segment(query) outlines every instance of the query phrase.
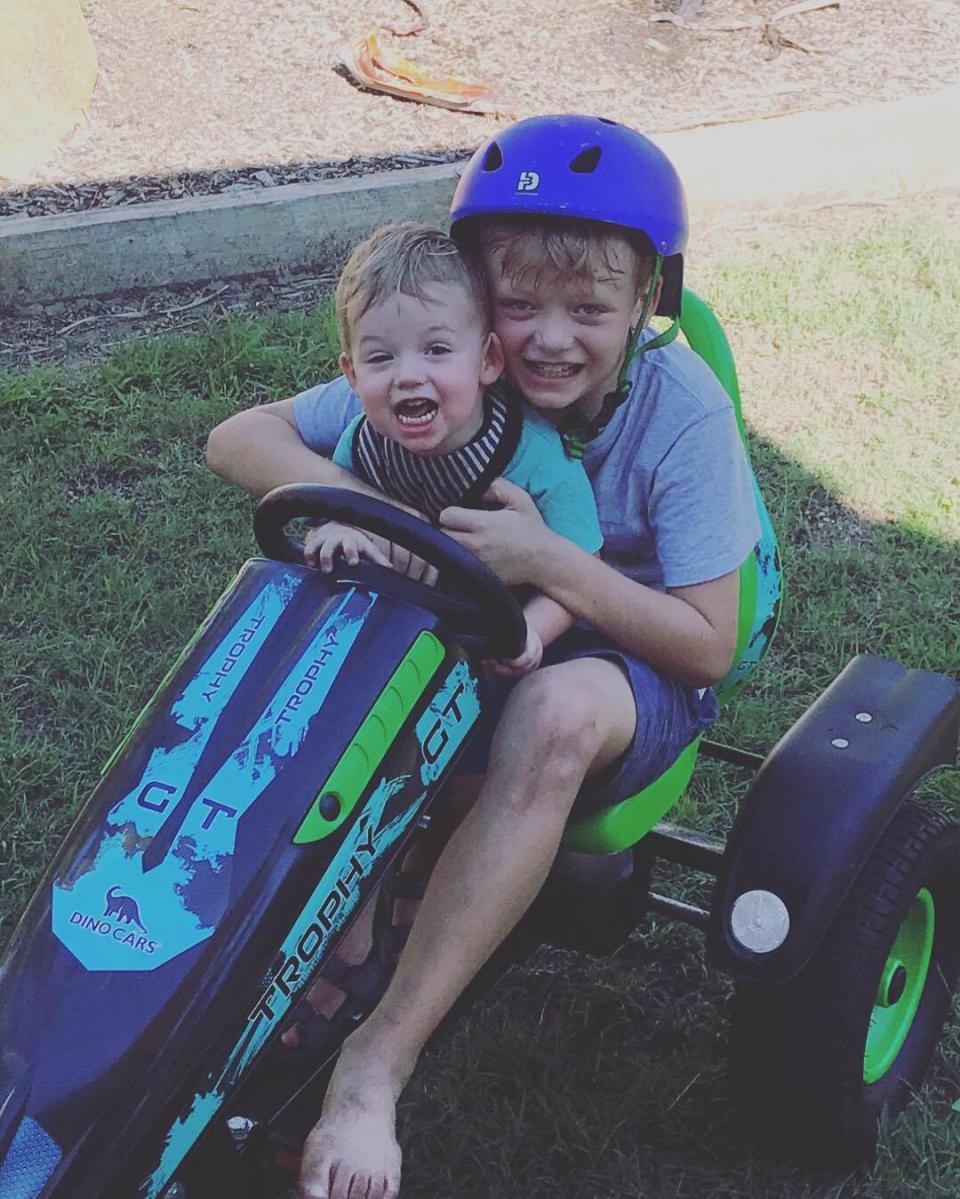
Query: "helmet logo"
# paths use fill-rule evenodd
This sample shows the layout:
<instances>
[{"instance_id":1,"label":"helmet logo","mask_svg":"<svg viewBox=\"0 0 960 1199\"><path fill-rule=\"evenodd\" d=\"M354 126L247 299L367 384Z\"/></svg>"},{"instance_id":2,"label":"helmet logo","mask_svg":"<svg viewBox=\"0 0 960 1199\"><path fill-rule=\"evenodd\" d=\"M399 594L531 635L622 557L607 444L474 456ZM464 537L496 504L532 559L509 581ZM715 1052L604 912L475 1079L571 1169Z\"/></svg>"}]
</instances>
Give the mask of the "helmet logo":
<instances>
[{"instance_id":1,"label":"helmet logo","mask_svg":"<svg viewBox=\"0 0 960 1199\"><path fill-rule=\"evenodd\" d=\"M539 188L540 178L539 173L532 171L524 171L519 174L516 190L528 192L535 191Z\"/></svg>"}]
</instances>

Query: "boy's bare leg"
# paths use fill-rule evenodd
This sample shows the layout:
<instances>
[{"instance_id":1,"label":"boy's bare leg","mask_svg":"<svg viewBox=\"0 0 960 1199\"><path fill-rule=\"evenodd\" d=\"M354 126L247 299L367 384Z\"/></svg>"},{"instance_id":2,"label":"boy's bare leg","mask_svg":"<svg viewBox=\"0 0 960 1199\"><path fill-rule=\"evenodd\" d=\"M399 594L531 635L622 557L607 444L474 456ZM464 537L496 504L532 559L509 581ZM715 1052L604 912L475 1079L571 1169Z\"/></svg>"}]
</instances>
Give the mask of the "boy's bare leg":
<instances>
[{"instance_id":1,"label":"boy's bare leg","mask_svg":"<svg viewBox=\"0 0 960 1199\"><path fill-rule=\"evenodd\" d=\"M517 685L505 709L491 750L489 774L476 803L439 858L419 914L389 990L367 1021L347 1040L327 1092L322 1118L307 1140L301 1183L304 1199L393 1199L399 1193L400 1153L394 1129L396 1103L426 1041L484 961L524 913L542 885L554 859L568 814L585 775L613 763L629 746L636 720L632 694L619 666L605 660L583 659L540 670Z\"/></svg>"}]
</instances>

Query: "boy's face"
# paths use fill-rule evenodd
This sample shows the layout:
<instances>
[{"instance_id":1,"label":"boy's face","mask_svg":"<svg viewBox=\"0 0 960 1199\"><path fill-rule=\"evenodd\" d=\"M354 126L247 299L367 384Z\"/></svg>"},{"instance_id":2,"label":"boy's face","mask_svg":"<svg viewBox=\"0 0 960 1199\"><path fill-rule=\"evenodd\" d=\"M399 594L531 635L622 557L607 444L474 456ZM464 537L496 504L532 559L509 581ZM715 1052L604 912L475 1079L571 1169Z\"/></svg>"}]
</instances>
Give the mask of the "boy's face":
<instances>
[{"instance_id":1,"label":"boy's face","mask_svg":"<svg viewBox=\"0 0 960 1199\"><path fill-rule=\"evenodd\" d=\"M461 285L439 282L424 288L425 300L396 292L370 307L353 325L350 352L340 356L340 365L376 431L420 455L437 455L457 450L475 437L483 423L482 388L497 380L504 366L498 338L492 333L485 335L473 298Z\"/></svg>"},{"instance_id":2,"label":"boy's face","mask_svg":"<svg viewBox=\"0 0 960 1199\"><path fill-rule=\"evenodd\" d=\"M575 403L589 417L599 411L604 396L615 388L631 328L641 318L646 288L638 297L634 251L624 239L611 238L606 247L606 263L622 268L617 272L598 262L593 277L585 273L574 279L562 279L555 274L531 272L512 279L503 274L500 249L484 250L484 263L494 303L494 326L502 344L507 374L532 405L546 412L560 412Z\"/></svg>"}]
</instances>

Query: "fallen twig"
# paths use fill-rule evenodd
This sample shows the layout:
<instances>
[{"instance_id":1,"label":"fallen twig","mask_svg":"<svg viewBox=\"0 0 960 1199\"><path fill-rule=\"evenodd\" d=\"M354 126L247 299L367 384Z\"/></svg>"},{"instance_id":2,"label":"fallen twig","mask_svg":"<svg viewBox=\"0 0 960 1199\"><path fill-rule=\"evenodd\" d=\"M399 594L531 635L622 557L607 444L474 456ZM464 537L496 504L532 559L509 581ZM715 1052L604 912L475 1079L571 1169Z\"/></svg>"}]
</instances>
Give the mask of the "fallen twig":
<instances>
[{"instance_id":1,"label":"fallen twig","mask_svg":"<svg viewBox=\"0 0 960 1199\"><path fill-rule=\"evenodd\" d=\"M429 27L429 19L420 5L413 0L402 0L416 12L418 19L409 26L404 28L398 28L392 25L386 25L382 27L396 36L411 36L421 32L425 32Z\"/></svg>"},{"instance_id":2,"label":"fallen twig","mask_svg":"<svg viewBox=\"0 0 960 1199\"><path fill-rule=\"evenodd\" d=\"M169 316L197 307L214 299L230 286L225 284L215 291L197 298L187 303L157 312L148 310L113 312L96 314L79 319L56 331L55 336L63 336L84 325L101 321L109 322L119 320L154 319L158 317Z\"/></svg>"},{"instance_id":3,"label":"fallen twig","mask_svg":"<svg viewBox=\"0 0 960 1199\"><path fill-rule=\"evenodd\" d=\"M800 2L792 4L776 12L768 19L767 23L772 24L791 16L826 8L840 8L842 0L800 0Z\"/></svg>"},{"instance_id":4,"label":"fallen twig","mask_svg":"<svg viewBox=\"0 0 960 1199\"><path fill-rule=\"evenodd\" d=\"M778 32L777 31L777 49L783 48L794 49L805 53L818 54L826 53L824 49L804 44Z\"/></svg>"},{"instance_id":5,"label":"fallen twig","mask_svg":"<svg viewBox=\"0 0 960 1199\"><path fill-rule=\"evenodd\" d=\"M679 1093L670 1104L664 1113L668 1114L679 1101L691 1088L702 1075L702 1072L698 1072L686 1085Z\"/></svg>"},{"instance_id":6,"label":"fallen twig","mask_svg":"<svg viewBox=\"0 0 960 1199\"><path fill-rule=\"evenodd\" d=\"M734 32L768 28L791 16L826 8L839 8L842 0L801 0L774 13L769 18L751 17L741 21L728 21L708 19L698 21L699 5L692 12L682 7L677 13L655 13L647 19L653 23L669 23L681 28L704 34L716 32Z\"/></svg>"},{"instance_id":7,"label":"fallen twig","mask_svg":"<svg viewBox=\"0 0 960 1199\"><path fill-rule=\"evenodd\" d=\"M840 199L812 206L814 211L821 211L838 207L873 207L888 208L892 206L892 201L886 200L844 199Z\"/></svg>"},{"instance_id":8,"label":"fallen twig","mask_svg":"<svg viewBox=\"0 0 960 1199\"><path fill-rule=\"evenodd\" d=\"M122 313L96 314L83 318L77 320L57 331L55 336L63 336L84 325L106 319L112 320L117 319L136 319L144 315L140 312L120 312Z\"/></svg>"},{"instance_id":9,"label":"fallen twig","mask_svg":"<svg viewBox=\"0 0 960 1199\"><path fill-rule=\"evenodd\" d=\"M229 284L224 284L215 291L200 297L186 304L164 310L160 315L169 316L196 307L217 297L229 287Z\"/></svg>"}]
</instances>

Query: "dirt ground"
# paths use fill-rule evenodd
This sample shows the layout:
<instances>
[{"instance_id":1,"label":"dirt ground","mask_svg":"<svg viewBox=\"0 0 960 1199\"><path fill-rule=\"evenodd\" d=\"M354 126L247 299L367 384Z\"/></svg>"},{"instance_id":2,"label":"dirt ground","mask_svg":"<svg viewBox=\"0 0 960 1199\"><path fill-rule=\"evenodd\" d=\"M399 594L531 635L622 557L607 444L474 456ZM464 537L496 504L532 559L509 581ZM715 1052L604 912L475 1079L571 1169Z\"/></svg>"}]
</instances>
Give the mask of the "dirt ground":
<instances>
[{"instance_id":1,"label":"dirt ground","mask_svg":"<svg viewBox=\"0 0 960 1199\"><path fill-rule=\"evenodd\" d=\"M304 310L319 304L332 290L337 274L333 271L308 279L286 280L265 278L175 289L157 289L144 296L75 300L29 307L21 313L4 313L0 333L0 372L51 362L80 366L106 358L118 344L172 332L190 332L230 313L257 313ZM946 191L874 201L823 204L798 211L792 207L761 212L732 212L697 233L694 264L752 248L764 240L791 238L799 251L828 237L861 236L891 218L909 219L934 213L952 227L960 223L960 190Z\"/></svg>"},{"instance_id":2,"label":"dirt ground","mask_svg":"<svg viewBox=\"0 0 960 1199\"><path fill-rule=\"evenodd\" d=\"M0 216L31 215L279 183L368 170L373 165L401 166L462 155L514 118L554 111L596 112L651 132L933 92L960 78L960 29L955 0L818 0L786 5L779 0L492 0L423 0L429 29L411 39L384 35L389 46L431 71L494 84L504 96L504 113L480 116L411 102L360 89L338 67L338 46L382 25L408 25L414 13L405 0L158 0L82 0L99 56L100 72L89 115L43 167L0 193Z\"/></svg>"}]
</instances>

